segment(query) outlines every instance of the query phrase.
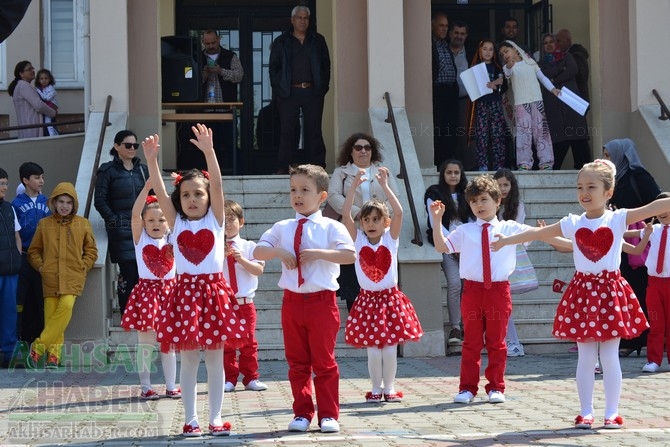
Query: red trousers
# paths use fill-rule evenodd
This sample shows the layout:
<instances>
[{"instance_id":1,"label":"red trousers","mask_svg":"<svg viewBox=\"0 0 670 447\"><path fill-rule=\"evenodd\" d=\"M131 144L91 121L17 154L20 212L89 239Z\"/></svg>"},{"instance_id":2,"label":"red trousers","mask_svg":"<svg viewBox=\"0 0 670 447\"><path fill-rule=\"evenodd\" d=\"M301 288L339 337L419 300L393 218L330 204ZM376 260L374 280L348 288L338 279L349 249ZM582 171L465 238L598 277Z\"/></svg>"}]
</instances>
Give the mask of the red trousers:
<instances>
[{"instance_id":1,"label":"red trousers","mask_svg":"<svg viewBox=\"0 0 670 447\"><path fill-rule=\"evenodd\" d=\"M470 391L473 395L477 395L480 375L482 349L485 343L488 355L488 365L485 371L485 376L488 381L485 387L486 394L493 389L504 393L505 389L504 375L507 357L507 349L505 341L508 322L512 310L511 295L508 281L494 282L489 290L485 289L483 283L465 280L463 288L461 307L464 341L462 346L461 369L459 391Z\"/></svg>"},{"instance_id":2,"label":"red trousers","mask_svg":"<svg viewBox=\"0 0 670 447\"><path fill-rule=\"evenodd\" d=\"M647 361L655 363L660 366L663 358L664 346L665 344L668 360L670 363L670 278L664 278L649 276L646 297L648 317L650 328L647 340Z\"/></svg>"},{"instance_id":3,"label":"red trousers","mask_svg":"<svg viewBox=\"0 0 670 447\"><path fill-rule=\"evenodd\" d=\"M245 386L250 382L259 378L258 366L258 344L254 334L255 330L257 316L254 303L244 304L240 301L238 314L240 318L246 319L252 338L248 344L239 348L238 350L224 346L224 357L223 361L225 377L225 381L236 385L240 372L243 376L243 383ZM239 361L237 354L239 349Z\"/></svg>"},{"instance_id":4,"label":"red trousers","mask_svg":"<svg viewBox=\"0 0 670 447\"><path fill-rule=\"evenodd\" d=\"M285 289L283 298L282 313L282 325L286 358L289 367L288 376L294 400L293 409L295 417L303 417L311 421L315 412L312 396L312 374L319 420L325 418L333 418L337 420L339 416L339 369L334 353L337 333L340 327L340 316L334 291L324 291L306 294L298 294Z\"/></svg>"}]
</instances>

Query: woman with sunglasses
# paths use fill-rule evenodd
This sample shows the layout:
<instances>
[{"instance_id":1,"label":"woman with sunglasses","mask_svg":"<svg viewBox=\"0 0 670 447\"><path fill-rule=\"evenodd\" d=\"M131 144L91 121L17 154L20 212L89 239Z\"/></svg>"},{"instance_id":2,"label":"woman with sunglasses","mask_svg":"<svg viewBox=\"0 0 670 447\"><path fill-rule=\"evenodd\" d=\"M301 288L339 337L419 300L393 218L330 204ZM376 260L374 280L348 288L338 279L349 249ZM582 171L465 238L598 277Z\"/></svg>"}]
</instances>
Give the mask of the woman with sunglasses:
<instances>
[{"instance_id":1,"label":"woman with sunglasses","mask_svg":"<svg viewBox=\"0 0 670 447\"><path fill-rule=\"evenodd\" d=\"M28 61L20 61L15 67L14 72L14 78L8 86L8 94L12 96L17 118L17 125L22 125L39 124L43 123L43 114L53 119L56 115L56 111L43 102L32 83L35 78L35 70L32 64ZM18 130L18 138L24 138L41 137L45 135L44 128L40 127Z\"/></svg>"},{"instance_id":2,"label":"woman with sunglasses","mask_svg":"<svg viewBox=\"0 0 670 447\"><path fill-rule=\"evenodd\" d=\"M365 180L357 187L351 213L355 221L359 221L361 207L367 200L376 199L386 202L388 209L392 209L382 188L377 179L378 170L381 165L382 156L380 142L373 137L364 133L354 133L342 144L336 162L337 166L331 177L328 190L328 206L333 211L341 215L345 198L353 183L356 174L362 169L366 171ZM341 299L346 301L348 310L352 307L354 301L360 291L360 287L357 281L354 264L340 266L340 275L338 280L340 287L338 293ZM389 175L388 180L388 186L398 198L398 190L394 175Z\"/></svg>"},{"instance_id":3,"label":"woman with sunglasses","mask_svg":"<svg viewBox=\"0 0 670 447\"><path fill-rule=\"evenodd\" d=\"M149 177L148 168L137 155L138 144L136 135L132 131L122 130L115 135L113 148L109 151L114 160L102 164L97 172L94 205L104 220L108 239L108 245L111 261L119 265L119 275L117 283L118 304L122 316L128 298L133 288L139 279L131 226L132 208L137 197L140 193Z\"/></svg>"}]
</instances>

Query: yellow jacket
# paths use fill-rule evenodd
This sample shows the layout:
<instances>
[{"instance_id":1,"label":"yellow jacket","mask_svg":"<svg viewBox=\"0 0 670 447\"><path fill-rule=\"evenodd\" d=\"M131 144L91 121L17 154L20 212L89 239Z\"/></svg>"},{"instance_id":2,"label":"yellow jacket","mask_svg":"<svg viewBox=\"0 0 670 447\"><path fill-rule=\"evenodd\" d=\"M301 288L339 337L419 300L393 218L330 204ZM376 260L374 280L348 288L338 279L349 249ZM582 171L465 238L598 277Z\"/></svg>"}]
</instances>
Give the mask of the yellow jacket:
<instances>
[{"instance_id":1,"label":"yellow jacket","mask_svg":"<svg viewBox=\"0 0 670 447\"><path fill-rule=\"evenodd\" d=\"M58 184L49 198L48 205L53 214L39 221L34 237L28 251L28 259L33 268L41 272L44 297L51 297L69 294L78 296L82 293L88 271L93 267L98 255L93 232L90 222L84 218L76 215L78 207L78 201L75 189L71 183L65 182ZM73 198L74 205L71 213L66 216L61 216L55 208L56 198L61 195L67 195Z\"/></svg>"}]
</instances>

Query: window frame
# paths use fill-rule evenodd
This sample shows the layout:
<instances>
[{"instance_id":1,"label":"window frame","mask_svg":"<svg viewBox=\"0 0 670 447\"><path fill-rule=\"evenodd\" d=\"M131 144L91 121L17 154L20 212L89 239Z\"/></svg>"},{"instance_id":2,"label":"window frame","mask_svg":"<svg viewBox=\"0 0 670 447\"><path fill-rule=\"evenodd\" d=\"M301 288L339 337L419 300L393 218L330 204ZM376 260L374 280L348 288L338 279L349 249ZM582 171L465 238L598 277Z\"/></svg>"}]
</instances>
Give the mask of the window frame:
<instances>
[{"instance_id":1,"label":"window frame","mask_svg":"<svg viewBox=\"0 0 670 447\"><path fill-rule=\"evenodd\" d=\"M52 3L55 1L69 1L67 0L43 0L43 30L44 42L43 49L44 57L42 66L52 71L57 85L59 89L66 88L84 88L85 82L85 56L84 29L86 9L86 0L69 0L72 4L72 14L73 20L72 24L73 54L73 78L65 78L59 77L57 73L53 73L52 34Z\"/></svg>"}]
</instances>

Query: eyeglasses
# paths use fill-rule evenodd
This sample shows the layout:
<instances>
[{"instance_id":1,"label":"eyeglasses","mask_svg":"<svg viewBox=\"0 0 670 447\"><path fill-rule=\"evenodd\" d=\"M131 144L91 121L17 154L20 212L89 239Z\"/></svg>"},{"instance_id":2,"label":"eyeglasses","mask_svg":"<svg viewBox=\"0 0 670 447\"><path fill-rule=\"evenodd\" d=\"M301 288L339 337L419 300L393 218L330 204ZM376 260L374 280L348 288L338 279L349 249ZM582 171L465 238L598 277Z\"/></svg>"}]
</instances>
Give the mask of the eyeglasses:
<instances>
[{"instance_id":1,"label":"eyeglasses","mask_svg":"<svg viewBox=\"0 0 670 447\"><path fill-rule=\"evenodd\" d=\"M371 145L367 144L365 145L355 145L354 144L353 149L358 152L365 150L366 151L371 151L372 149Z\"/></svg>"},{"instance_id":2,"label":"eyeglasses","mask_svg":"<svg viewBox=\"0 0 670 447\"><path fill-rule=\"evenodd\" d=\"M139 143L135 143L123 142L124 143L119 143L127 149L131 149L137 150L139 147Z\"/></svg>"}]
</instances>

